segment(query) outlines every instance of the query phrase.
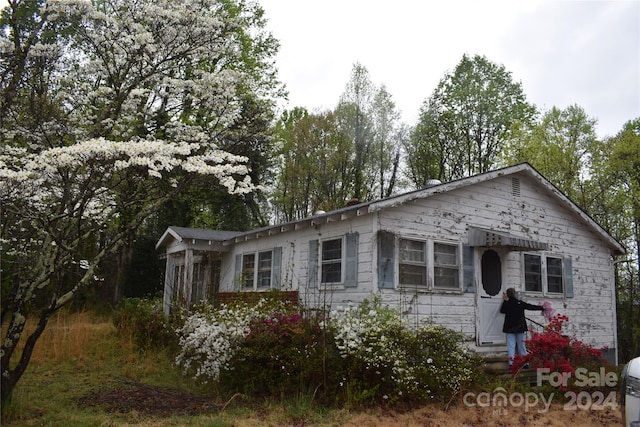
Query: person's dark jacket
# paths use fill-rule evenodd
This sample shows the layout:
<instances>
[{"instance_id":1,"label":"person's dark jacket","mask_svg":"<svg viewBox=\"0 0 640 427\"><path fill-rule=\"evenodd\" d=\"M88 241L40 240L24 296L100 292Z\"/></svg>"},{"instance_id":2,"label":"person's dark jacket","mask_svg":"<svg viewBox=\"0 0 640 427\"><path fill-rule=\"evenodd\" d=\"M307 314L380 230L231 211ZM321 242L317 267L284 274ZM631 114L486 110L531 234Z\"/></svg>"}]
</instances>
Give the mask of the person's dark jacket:
<instances>
[{"instance_id":1,"label":"person's dark jacket","mask_svg":"<svg viewBox=\"0 0 640 427\"><path fill-rule=\"evenodd\" d=\"M503 327L503 333L522 333L528 330L524 312L527 310L533 310L542 311L545 309L541 306L533 305L514 298L510 298L502 303L500 310L505 316Z\"/></svg>"}]
</instances>

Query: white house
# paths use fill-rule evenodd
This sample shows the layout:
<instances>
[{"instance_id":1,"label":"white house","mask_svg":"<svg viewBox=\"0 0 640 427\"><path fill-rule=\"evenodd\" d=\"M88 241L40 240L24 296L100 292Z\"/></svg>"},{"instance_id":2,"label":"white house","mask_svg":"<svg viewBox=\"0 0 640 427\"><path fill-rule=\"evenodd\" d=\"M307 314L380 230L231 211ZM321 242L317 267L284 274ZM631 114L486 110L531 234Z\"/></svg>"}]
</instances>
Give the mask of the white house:
<instances>
[{"instance_id":1,"label":"white house","mask_svg":"<svg viewBox=\"0 0 640 427\"><path fill-rule=\"evenodd\" d=\"M599 348L606 347L608 357L614 362L617 345L613 256L623 254L625 249L578 207L528 164L520 164L502 169L429 187L381 200L356 204L330 212L320 212L308 218L245 232L233 232L169 227L156 246L165 250L167 259L164 294L165 313L175 303L184 305L215 296L219 292L257 292L274 288L297 291L301 302L308 306L330 308L350 302L356 303L377 294L385 304L398 309L416 324L424 318L464 333L474 348L481 353L504 353L503 315L499 313L502 292L509 287L515 287L521 298L529 302L551 301L557 310L570 318L567 333ZM539 312L530 312L531 319L544 324Z\"/></svg>"}]
</instances>

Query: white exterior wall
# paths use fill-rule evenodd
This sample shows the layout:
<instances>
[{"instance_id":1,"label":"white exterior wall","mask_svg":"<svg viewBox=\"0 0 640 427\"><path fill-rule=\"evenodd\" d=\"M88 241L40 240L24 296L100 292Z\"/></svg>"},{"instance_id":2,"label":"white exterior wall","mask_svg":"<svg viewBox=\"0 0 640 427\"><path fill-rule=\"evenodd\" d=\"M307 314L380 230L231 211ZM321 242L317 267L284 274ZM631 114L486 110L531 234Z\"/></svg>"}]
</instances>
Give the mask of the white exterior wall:
<instances>
[{"instance_id":1,"label":"white exterior wall","mask_svg":"<svg viewBox=\"0 0 640 427\"><path fill-rule=\"evenodd\" d=\"M569 316L568 334L597 347L616 347L615 296L610 248L575 212L561 204L536 180L525 174L516 174L483 181L463 187L348 219L281 232L234 244L231 251L225 254L222 263L220 291L234 291L235 255L282 247L282 290L299 290L302 303L311 306L323 306L330 309L349 302L357 303L378 293L389 306L408 313L407 317L414 324L425 318L466 334L474 343L477 332L477 301L475 293L425 290L417 292L395 289L378 289L377 230L388 230L402 237L413 237L453 243L467 243L468 225L499 231L550 244L548 254L572 258L574 298L524 293L523 252L500 250L503 272L503 288L512 287L521 292L525 300L534 304L545 299L551 301L558 312ZM309 241L340 237L353 232L359 233L358 261L358 285L355 289L336 286L324 291L322 286L308 290ZM536 312L529 312L528 316L543 324L545 319ZM504 351L503 345L479 349L483 351ZM518 191L514 192L512 178L520 179ZM476 289L482 286L477 279Z\"/></svg>"},{"instance_id":2,"label":"white exterior wall","mask_svg":"<svg viewBox=\"0 0 640 427\"><path fill-rule=\"evenodd\" d=\"M503 260L503 288L512 287L521 292L527 302L534 303L544 300L550 300L558 312L568 316L567 333L595 347L615 347L615 296L612 261L608 247L569 209L562 207L545 191L541 191L534 181L525 177L520 180L520 196L512 195L511 177L500 178L412 202L380 212L379 228L389 230L404 237L418 236L439 240L457 240L467 243L467 225L504 231L550 244L547 254L572 257L574 298L530 293L524 295L523 256L519 251L509 252ZM432 316L433 321L474 336L475 332L475 294L450 295L443 292L419 293L420 307L418 313ZM544 319L538 312L529 312L528 317L544 324Z\"/></svg>"}]
</instances>

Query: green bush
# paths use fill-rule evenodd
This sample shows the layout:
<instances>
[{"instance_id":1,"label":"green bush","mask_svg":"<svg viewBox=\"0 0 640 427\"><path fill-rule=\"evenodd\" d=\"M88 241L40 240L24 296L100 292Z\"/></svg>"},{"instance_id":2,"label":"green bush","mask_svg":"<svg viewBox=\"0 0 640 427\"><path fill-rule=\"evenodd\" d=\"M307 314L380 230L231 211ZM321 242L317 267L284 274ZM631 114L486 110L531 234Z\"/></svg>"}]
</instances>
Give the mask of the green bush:
<instances>
[{"instance_id":1,"label":"green bush","mask_svg":"<svg viewBox=\"0 0 640 427\"><path fill-rule=\"evenodd\" d=\"M293 306L288 309L274 312L267 317L252 319L241 347L231 361L230 370L220 378L225 388L231 391L238 390L255 395L282 396L306 393L322 384L323 330L315 319L307 318Z\"/></svg>"},{"instance_id":2,"label":"green bush","mask_svg":"<svg viewBox=\"0 0 640 427\"><path fill-rule=\"evenodd\" d=\"M418 403L435 399L446 400L478 378L479 357L462 344L463 336L444 327L428 324L416 329L409 327L396 310L381 305L378 298L334 311L326 318L322 315L310 315L301 307L283 304L276 307L267 304L226 306L216 309L203 307L187 319L179 331L181 351L176 360L185 373L205 382L211 382L227 393L241 393L256 397L300 398L348 407L362 407L381 404Z\"/></svg>"},{"instance_id":3,"label":"green bush","mask_svg":"<svg viewBox=\"0 0 640 427\"><path fill-rule=\"evenodd\" d=\"M170 321L164 314L162 308L162 299L158 298L152 299L129 298L123 300L116 308L113 318L114 325L121 335L126 336L131 336L136 346L142 350L152 348L164 348L177 349L178 340L175 332L175 328Z\"/></svg>"}]
</instances>

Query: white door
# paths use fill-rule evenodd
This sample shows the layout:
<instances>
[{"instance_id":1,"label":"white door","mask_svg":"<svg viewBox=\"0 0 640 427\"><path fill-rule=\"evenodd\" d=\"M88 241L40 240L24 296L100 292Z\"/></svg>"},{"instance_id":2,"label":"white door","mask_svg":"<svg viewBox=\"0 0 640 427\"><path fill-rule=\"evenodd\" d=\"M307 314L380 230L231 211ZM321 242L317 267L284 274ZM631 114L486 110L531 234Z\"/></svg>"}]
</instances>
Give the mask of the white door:
<instances>
[{"instance_id":1,"label":"white door","mask_svg":"<svg viewBox=\"0 0 640 427\"><path fill-rule=\"evenodd\" d=\"M477 345L486 345L505 344L505 335L502 331L504 315L500 313L500 307L502 303L502 298L503 286L502 282L503 272L501 254L492 249L480 249L478 254L479 272L478 282L480 285L477 292L478 316L478 330Z\"/></svg>"}]
</instances>

